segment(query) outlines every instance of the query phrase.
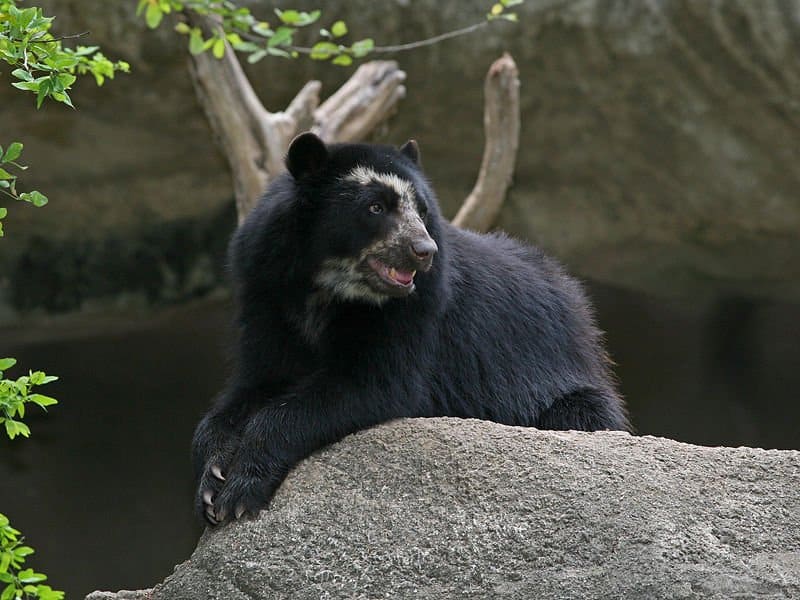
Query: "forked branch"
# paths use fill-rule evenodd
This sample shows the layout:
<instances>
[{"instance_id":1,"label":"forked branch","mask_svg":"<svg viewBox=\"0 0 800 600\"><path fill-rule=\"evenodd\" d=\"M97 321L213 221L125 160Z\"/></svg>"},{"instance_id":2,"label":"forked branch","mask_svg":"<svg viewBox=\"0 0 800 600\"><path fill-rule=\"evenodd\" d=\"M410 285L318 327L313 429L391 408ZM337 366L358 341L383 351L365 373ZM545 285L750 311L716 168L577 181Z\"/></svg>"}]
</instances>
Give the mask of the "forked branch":
<instances>
[{"instance_id":1,"label":"forked branch","mask_svg":"<svg viewBox=\"0 0 800 600\"><path fill-rule=\"evenodd\" d=\"M209 52L191 56L191 72L196 91L217 140L231 168L238 215L240 223L253 207L271 179L284 171L283 158L290 142L297 133L311 129L327 143L363 140L395 111L399 100L405 96L405 74L394 61L374 61L363 64L344 85L320 106L319 101L320 82L308 82L284 111L273 113L266 110L258 98L232 49L227 44L224 56L217 60ZM486 78L484 119L486 142L480 173L476 185L453 221L457 226L486 231L495 221L512 178L519 137L519 84L517 67L507 53L492 65ZM212 28L216 25L207 19L190 15L194 25Z\"/></svg>"}]
</instances>

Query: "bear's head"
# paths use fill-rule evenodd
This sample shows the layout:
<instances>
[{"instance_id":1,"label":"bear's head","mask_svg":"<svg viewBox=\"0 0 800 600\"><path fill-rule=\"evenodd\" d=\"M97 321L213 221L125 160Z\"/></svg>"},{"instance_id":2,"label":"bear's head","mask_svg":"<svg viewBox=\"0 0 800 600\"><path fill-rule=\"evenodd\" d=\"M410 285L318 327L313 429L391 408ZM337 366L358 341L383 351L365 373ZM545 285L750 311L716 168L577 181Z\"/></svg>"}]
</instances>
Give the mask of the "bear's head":
<instances>
[{"instance_id":1,"label":"bear's head","mask_svg":"<svg viewBox=\"0 0 800 600\"><path fill-rule=\"evenodd\" d=\"M389 299L411 295L425 278L431 276L439 249L439 210L434 196L420 168L417 142L410 141L400 148L360 144L326 144L313 133L305 133L293 139L286 158L286 167L293 180L308 234L308 252L317 257L314 284L336 299L381 304Z\"/></svg>"}]
</instances>

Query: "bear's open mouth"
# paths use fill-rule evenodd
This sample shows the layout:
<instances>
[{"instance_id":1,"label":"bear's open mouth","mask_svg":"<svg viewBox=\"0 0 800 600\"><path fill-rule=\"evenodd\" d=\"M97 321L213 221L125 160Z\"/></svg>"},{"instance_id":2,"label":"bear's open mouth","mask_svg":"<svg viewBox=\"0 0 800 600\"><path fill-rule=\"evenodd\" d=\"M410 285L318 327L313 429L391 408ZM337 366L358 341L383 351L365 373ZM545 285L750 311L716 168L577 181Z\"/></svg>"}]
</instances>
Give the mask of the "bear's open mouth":
<instances>
[{"instance_id":1,"label":"bear's open mouth","mask_svg":"<svg viewBox=\"0 0 800 600\"><path fill-rule=\"evenodd\" d=\"M396 286L405 289L413 288L416 270L408 271L401 270L387 265L378 259L370 256L367 260L369 265L380 277L383 281L392 286Z\"/></svg>"}]
</instances>

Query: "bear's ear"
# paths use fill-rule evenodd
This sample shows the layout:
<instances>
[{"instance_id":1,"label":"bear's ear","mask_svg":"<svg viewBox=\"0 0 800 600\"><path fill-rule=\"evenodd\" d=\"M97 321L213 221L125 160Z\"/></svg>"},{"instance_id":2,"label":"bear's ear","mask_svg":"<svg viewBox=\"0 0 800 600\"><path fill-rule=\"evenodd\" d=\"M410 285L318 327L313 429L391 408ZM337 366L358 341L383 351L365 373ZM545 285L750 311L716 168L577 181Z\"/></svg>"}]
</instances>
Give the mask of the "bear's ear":
<instances>
[{"instance_id":1,"label":"bear's ear","mask_svg":"<svg viewBox=\"0 0 800 600\"><path fill-rule=\"evenodd\" d=\"M306 132L294 138L289 147L285 161L289 173L297 180L309 174L312 174L322 169L326 162L328 157L328 151L323 141L316 135L310 132Z\"/></svg>"},{"instance_id":2,"label":"bear's ear","mask_svg":"<svg viewBox=\"0 0 800 600\"><path fill-rule=\"evenodd\" d=\"M411 139L404 144L400 149L400 152L408 158L414 163L419 166L420 164L420 154L418 145L415 140Z\"/></svg>"}]
</instances>

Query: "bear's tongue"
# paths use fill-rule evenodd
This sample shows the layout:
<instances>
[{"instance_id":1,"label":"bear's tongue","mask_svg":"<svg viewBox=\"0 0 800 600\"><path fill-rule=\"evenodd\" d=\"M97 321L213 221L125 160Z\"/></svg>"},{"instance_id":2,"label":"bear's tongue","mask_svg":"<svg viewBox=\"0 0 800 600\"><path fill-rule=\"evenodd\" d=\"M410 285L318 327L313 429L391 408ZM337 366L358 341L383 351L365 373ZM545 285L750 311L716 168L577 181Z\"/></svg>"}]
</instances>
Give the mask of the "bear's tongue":
<instances>
[{"instance_id":1,"label":"bear's tongue","mask_svg":"<svg viewBox=\"0 0 800 600\"><path fill-rule=\"evenodd\" d=\"M394 268L389 268L388 273L389 277L394 280L403 285L407 285L412 282L416 271L406 271L398 270Z\"/></svg>"}]
</instances>

